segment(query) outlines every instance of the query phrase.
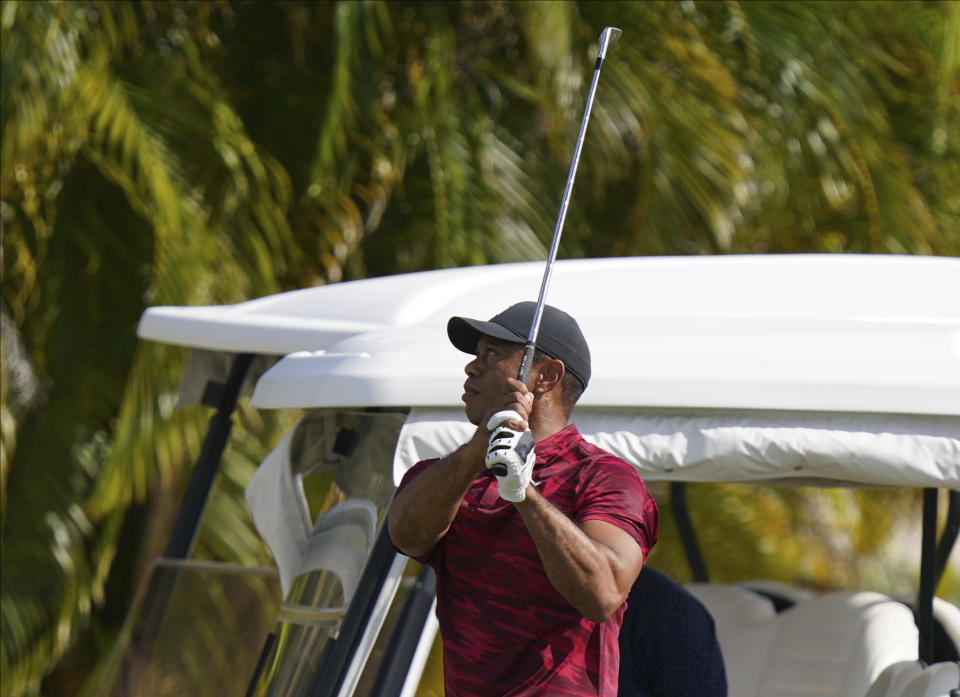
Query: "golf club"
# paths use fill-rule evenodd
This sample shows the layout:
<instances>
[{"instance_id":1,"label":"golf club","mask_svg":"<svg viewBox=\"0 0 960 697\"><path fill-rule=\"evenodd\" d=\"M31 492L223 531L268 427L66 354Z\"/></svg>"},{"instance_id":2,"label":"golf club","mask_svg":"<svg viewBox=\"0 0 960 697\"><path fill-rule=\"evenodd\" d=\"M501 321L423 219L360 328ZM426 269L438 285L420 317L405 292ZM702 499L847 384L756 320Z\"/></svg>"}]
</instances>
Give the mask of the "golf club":
<instances>
[{"instance_id":1,"label":"golf club","mask_svg":"<svg viewBox=\"0 0 960 697\"><path fill-rule=\"evenodd\" d=\"M557 254L559 242L578 166L582 148L603 62L608 49L615 43L622 33L621 29L609 26L602 30L599 41L599 47L593 75L568 175L539 293L527 339L525 344L517 379L525 383L529 377L536 348L536 342L542 317L546 294L550 283L553 267ZM490 466L489 471L496 476L503 476L507 474L507 467L499 462ZM533 439L527 433L526 441L522 441L522 449L528 451L533 445Z\"/></svg>"},{"instance_id":2,"label":"golf club","mask_svg":"<svg viewBox=\"0 0 960 697\"><path fill-rule=\"evenodd\" d=\"M621 29L609 26L603 29L600 36L598 53L594 71L568 175L539 293L523 354L518 375L520 381L526 383L530 373L546 295L552 275L553 266L557 255L559 242L578 166L582 148L603 62L608 49L615 43L622 33Z\"/></svg>"}]
</instances>

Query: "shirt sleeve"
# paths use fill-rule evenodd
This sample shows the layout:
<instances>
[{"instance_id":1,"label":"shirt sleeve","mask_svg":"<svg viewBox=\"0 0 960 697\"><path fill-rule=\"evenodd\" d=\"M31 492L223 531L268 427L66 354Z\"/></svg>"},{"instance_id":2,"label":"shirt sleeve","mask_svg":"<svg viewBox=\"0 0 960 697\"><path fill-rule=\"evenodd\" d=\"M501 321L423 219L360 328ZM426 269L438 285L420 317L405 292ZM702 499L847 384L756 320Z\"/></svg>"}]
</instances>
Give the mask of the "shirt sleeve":
<instances>
[{"instance_id":1,"label":"shirt sleeve","mask_svg":"<svg viewBox=\"0 0 960 697\"><path fill-rule=\"evenodd\" d=\"M613 525L629 534L641 548L645 559L657 540L659 531L659 512L655 501L637 472L627 463L615 457L601 457L586 465L578 500L577 510L573 518L578 524L590 520L599 520Z\"/></svg>"},{"instance_id":2,"label":"shirt sleeve","mask_svg":"<svg viewBox=\"0 0 960 697\"><path fill-rule=\"evenodd\" d=\"M418 462L405 473L400 482L394 495L403 489L421 473L437 461L437 457L432 459L424 460ZM413 558L424 564L431 564L436 554L437 547L435 544L434 548L419 556ZM390 540L397 552L403 554L403 552Z\"/></svg>"},{"instance_id":3,"label":"shirt sleeve","mask_svg":"<svg viewBox=\"0 0 960 697\"><path fill-rule=\"evenodd\" d=\"M437 457L432 459L422 460L413 465L403 476L400 483L397 488L397 492L402 490L414 479L428 467L437 461Z\"/></svg>"}]
</instances>

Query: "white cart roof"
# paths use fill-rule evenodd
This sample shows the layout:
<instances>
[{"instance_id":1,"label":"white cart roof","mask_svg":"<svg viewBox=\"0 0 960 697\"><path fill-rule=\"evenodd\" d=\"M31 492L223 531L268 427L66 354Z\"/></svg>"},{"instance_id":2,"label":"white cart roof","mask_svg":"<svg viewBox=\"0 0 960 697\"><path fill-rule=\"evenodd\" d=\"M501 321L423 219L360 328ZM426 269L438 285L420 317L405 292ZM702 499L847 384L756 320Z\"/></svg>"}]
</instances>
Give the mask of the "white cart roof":
<instances>
[{"instance_id":1,"label":"white cart roof","mask_svg":"<svg viewBox=\"0 0 960 697\"><path fill-rule=\"evenodd\" d=\"M630 462L648 479L960 487L960 259L889 256L795 255L576 260L558 262L548 300L579 318L593 352L593 379L574 416L584 435ZM397 445L394 466L397 477L418 459L447 452L471 434L460 403L465 357L446 340L445 324L452 314L486 318L517 301L536 298L544 265L538 262L426 272L344 283L278 295L227 307L150 308L141 320L141 337L219 351L286 355L258 381L252 403L259 407L412 407Z\"/></svg>"},{"instance_id":2,"label":"white cart roof","mask_svg":"<svg viewBox=\"0 0 960 697\"><path fill-rule=\"evenodd\" d=\"M580 404L583 408L738 409L960 415L960 259L894 256L792 255L758 256L632 258L560 261L556 267L548 301L577 317L592 349L593 379ZM517 301L536 298L544 264L524 263L420 273L340 284L310 290L312 339L325 350L294 353L283 359L260 379L252 401L259 407L400 406L459 407L465 357L446 340L445 323L452 314L486 318ZM276 326L246 324L250 334L270 333ZM237 312L235 318L259 318L266 301L254 312ZM296 312L283 312L285 322L308 312L301 304ZM287 294L286 299L307 302L307 297ZM336 331L353 335L336 342Z\"/></svg>"}]
</instances>

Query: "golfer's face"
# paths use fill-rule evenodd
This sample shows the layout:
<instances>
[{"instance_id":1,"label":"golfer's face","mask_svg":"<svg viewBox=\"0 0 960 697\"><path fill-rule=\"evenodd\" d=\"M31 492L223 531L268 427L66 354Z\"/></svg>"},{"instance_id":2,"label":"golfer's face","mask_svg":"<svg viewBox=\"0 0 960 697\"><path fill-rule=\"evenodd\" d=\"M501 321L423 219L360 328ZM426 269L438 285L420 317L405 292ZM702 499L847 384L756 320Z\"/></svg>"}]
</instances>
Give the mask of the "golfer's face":
<instances>
[{"instance_id":1,"label":"golfer's face","mask_svg":"<svg viewBox=\"0 0 960 697\"><path fill-rule=\"evenodd\" d=\"M477 344L477 356L465 366L466 379L462 399L465 404L465 412L471 423L478 424L486 414L494 399L508 392L507 378L516 378L519 369L523 346L519 343L506 342L483 336Z\"/></svg>"}]
</instances>

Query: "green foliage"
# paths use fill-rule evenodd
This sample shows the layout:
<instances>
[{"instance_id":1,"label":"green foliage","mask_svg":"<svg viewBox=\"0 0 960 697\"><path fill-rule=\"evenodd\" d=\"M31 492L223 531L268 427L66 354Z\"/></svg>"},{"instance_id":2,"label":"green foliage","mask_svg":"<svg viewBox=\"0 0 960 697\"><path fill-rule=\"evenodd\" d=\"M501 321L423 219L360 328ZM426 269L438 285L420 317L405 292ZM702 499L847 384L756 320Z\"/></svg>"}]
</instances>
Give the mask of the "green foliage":
<instances>
[{"instance_id":1,"label":"green foliage","mask_svg":"<svg viewBox=\"0 0 960 697\"><path fill-rule=\"evenodd\" d=\"M919 531L920 493L899 490L813 489L704 484L688 486L689 510L711 581L725 583L754 579L768 579L803 588L822 591L850 588L870 588L909 595L916 592L919 564L918 545L912 536L907 544L896 539L897 532ZM670 543L656 546L649 562L678 579L692 580L682 548ZM665 487L654 489L661 511L661 540L678 540L671 499ZM950 598L953 576L947 573L940 594Z\"/></svg>"},{"instance_id":2,"label":"green foliage","mask_svg":"<svg viewBox=\"0 0 960 697\"><path fill-rule=\"evenodd\" d=\"M144 567L162 544L209 414L203 408L174 410L183 350L135 341L136 320L146 305L226 303L320 283L428 268L541 258L551 234L580 118L599 29L610 23L625 30L606 64L560 249L563 256L807 251L960 255L960 6L954 3L438 2L29 2L0 1L0 66L3 371L0 393L0 532L3 544L0 661L4 695L38 693L47 674L47 691L73 692L115 634ZM724 551L723 541L745 536L755 543L720 556L717 576L732 577L742 568L816 585L859 576L863 568L842 567L842 549L776 548L782 531L801 529L807 541L828 539L814 512L851 515L846 524L862 559L881 552L885 521L907 513L886 497L773 492L746 500L727 492L701 503L710 513L705 545ZM243 409L198 541L198 555L253 564L267 559L240 499L240 488L287 423ZM668 564L675 550L664 544L658 552Z\"/></svg>"}]
</instances>

